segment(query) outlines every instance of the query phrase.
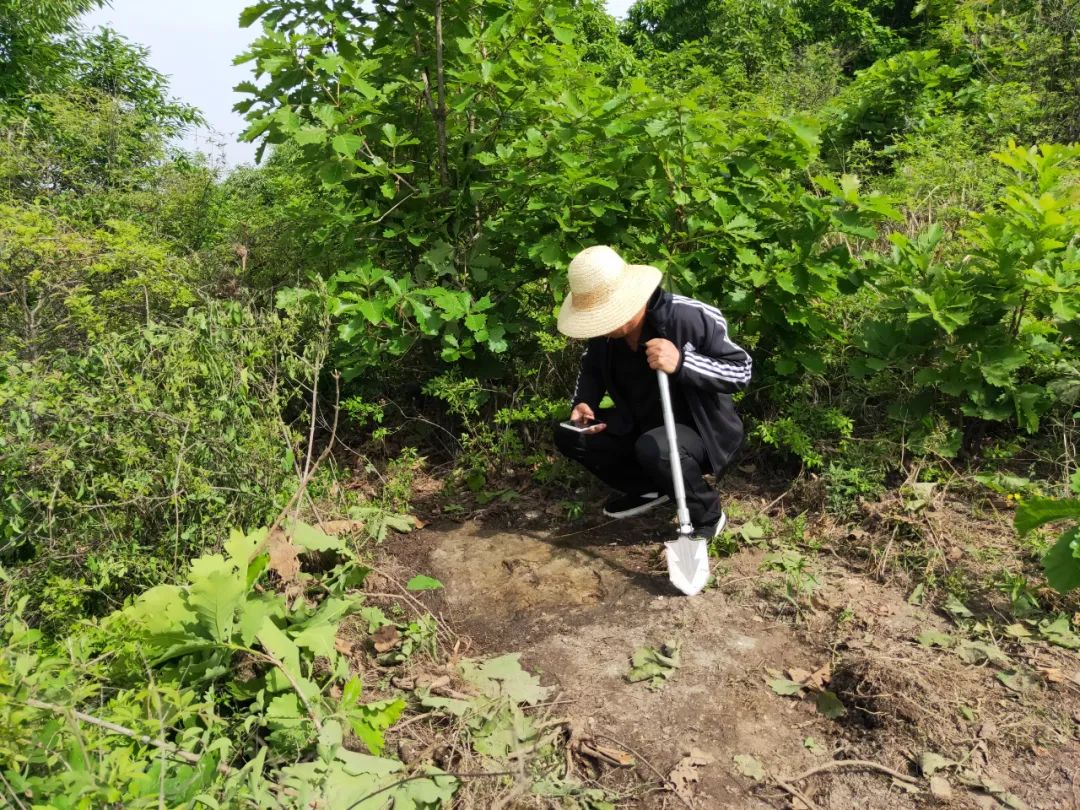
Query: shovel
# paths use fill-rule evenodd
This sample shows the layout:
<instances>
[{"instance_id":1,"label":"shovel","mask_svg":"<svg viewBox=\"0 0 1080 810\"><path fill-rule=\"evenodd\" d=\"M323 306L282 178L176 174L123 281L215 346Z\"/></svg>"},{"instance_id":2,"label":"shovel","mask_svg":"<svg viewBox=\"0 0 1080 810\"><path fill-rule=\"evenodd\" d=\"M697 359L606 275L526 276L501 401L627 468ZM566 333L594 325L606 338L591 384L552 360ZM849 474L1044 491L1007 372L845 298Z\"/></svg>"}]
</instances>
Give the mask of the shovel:
<instances>
[{"instance_id":1,"label":"shovel","mask_svg":"<svg viewBox=\"0 0 1080 810\"><path fill-rule=\"evenodd\" d=\"M707 542L703 539L695 539L686 504L686 497L674 418L671 402L668 376L665 372L657 370L665 430L667 437L679 526L679 535L677 539L665 543L665 548L670 582L684 594L690 596L697 594L703 589L710 575Z\"/></svg>"}]
</instances>

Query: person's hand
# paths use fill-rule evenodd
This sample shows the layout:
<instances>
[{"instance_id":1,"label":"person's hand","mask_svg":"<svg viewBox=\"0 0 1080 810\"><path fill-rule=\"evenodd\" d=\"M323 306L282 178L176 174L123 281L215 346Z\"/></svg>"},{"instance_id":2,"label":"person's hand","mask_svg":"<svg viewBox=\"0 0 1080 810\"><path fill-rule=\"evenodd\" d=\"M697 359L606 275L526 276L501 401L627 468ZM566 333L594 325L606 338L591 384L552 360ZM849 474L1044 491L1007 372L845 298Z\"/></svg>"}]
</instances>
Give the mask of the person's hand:
<instances>
[{"instance_id":1,"label":"person's hand","mask_svg":"<svg viewBox=\"0 0 1080 810\"><path fill-rule=\"evenodd\" d=\"M579 402L573 409L570 416L570 421L576 424L583 424L594 421L596 417L591 407L586 402ZM606 424L599 423L590 427L588 433L597 433L606 428Z\"/></svg>"},{"instance_id":2,"label":"person's hand","mask_svg":"<svg viewBox=\"0 0 1080 810\"><path fill-rule=\"evenodd\" d=\"M662 338L653 338L646 343L646 356L649 367L655 370L661 370L668 374L674 373L680 360L680 353L677 347L672 342Z\"/></svg>"}]
</instances>

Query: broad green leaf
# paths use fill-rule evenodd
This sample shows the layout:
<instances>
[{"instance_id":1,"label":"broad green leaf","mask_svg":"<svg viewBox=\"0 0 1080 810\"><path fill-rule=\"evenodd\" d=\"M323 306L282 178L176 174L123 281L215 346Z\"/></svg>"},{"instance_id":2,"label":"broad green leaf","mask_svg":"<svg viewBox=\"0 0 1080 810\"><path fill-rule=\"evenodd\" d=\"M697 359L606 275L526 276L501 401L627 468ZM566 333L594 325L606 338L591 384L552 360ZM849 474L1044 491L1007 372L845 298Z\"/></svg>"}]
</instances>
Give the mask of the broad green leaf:
<instances>
[{"instance_id":1,"label":"broad green leaf","mask_svg":"<svg viewBox=\"0 0 1080 810\"><path fill-rule=\"evenodd\" d=\"M385 526L398 532L405 533L412 531L416 524L413 516L389 513L383 514L383 522Z\"/></svg>"},{"instance_id":2,"label":"broad green leaf","mask_svg":"<svg viewBox=\"0 0 1080 810\"><path fill-rule=\"evenodd\" d=\"M354 158L363 147L365 142L363 137L355 134L342 134L337 136L333 140L332 145L335 151L339 154L347 157Z\"/></svg>"},{"instance_id":3,"label":"broad green leaf","mask_svg":"<svg viewBox=\"0 0 1080 810\"><path fill-rule=\"evenodd\" d=\"M257 20L269 10L274 7L275 3L271 2L260 2L245 8L240 12L238 23L240 28L247 28L254 24Z\"/></svg>"},{"instance_id":4,"label":"broad green leaf","mask_svg":"<svg viewBox=\"0 0 1080 810\"><path fill-rule=\"evenodd\" d=\"M323 722L323 726L318 735L317 751L320 759L325 762L331 761L335 756L338 749L342 746L344 737L341 724L337 720L329 719Z\"/></svg>"},{"instance_id":5,"label":"broad green leaf","mask_svg":"<svg viewBox=\"0 0 1080 810\"><path fill-rule=\"evenodd\" d=\"M1055 544L1043 558L1043 565L1047 580L1052 587L1061 593L1065 593L1080 586L1080 527L1074 527L1061 535Z\"/></svg>"},{"instance_id":6,"label":"broad green leaf","mask_svg":"<svg viewBox=\"0 0 1080 810\"><path fill-rule=\"evenodd\" d=\"M362 693L362 681L359 675L354 675L345 685L342 690L341 705L346 707L350 707L358 701Z\"/></svg>"},{"instance_id":7,"label":"broad green leaf","mask_svg":"<svg viewBox=\"0 0 1080 810\"><path fill-rule=\"evenodd\" d=\"M1070 624L1069 617L1065 614L1060 614L1052 621L1046 619L1039 623L1039 632L1044 639L1054 645L1073 650L1080 650L1080 637L1073 630ZM1076 562L1080 566L1080 558Z\"/></svg>"},{"instance_id":8,"label":"broad green leaf","mask_svg":"<svg viewBox=\"0 0 1080 810\"><path fill-rule=\"evenodd\" d=\"M769 681L769 686L776 694L784 696L799 695L805 689L804 685L785 678L779 678Z\"/></svg>"},{"instance_id":9,"label":"broad green leaf","mask_svg":"<svg viewBox=\"0 0 1080 810\"><path fill-rule=\"evenodd\" d=\"M183 589L174 585L161 585L147 590L124 613L150 634L160 634L174 632L184 632L185 627L195 622L197 614L189 608L185 599Z\"/></svg>"},{"instance_id":10,"label":"broad green leaf","mask_svg":"<svg viewBox=\"0 0 1080 810\"><path fill-rule=\"evenodd\" d=\"M420 698L420 702L422 706L433 709L445 711L457 717L461 717L470 712L480 711L475 701L450 698L444 698L427 695Z\"/></svg>"},{"instance_id":11,"label":"broad green leaf","mask_svg":"<svg viewBox=\"0 0 1080 810\"><path fill-rule=\"evenodd\" d=\"M847 711L845 707L834 692L830 691L822 691L818 693L816 700L816 707L819 712L830 720L834 720L846 715Z\"/></svg>"},{"instance_id":12,"label":"broad green leaf","mask_svg":"<svg viewBox=\"0 0 1080 810\"><path fill-rule=\"evenodd\" d=\"M220 643L231 642L237 612L243 602L246 591L246 583L239 573L234 571L217 570L204 577L194 579L188 594L188 604L198 614L201 625L212 639Z\"/></svg>"},{"instance_id":13,"label":"broad green leaf","mask_svg":"<svg viewBox=\"0 0 1080 810\"><path fill-rule=\"evenodd\" d=\"M1018 639L1030 638L1032 634L1023 624L1013 623L1004 628L1005 634Z\"/></svg>"},{"instance_id":14,"label":"broad green leaf","mask_svg":"<svg viewBox=\"0 0 1080 810\"><path fill-rule=\"evenodd\" d=\"M259 545L265 538L268 530L264 528L253 532L246 533L233 529L230 533L229 540L223 545L229 560L240 570L246 570L251 556Z\"/></svg>"},{"instance_id":15,"label":"broad green leaf","mask_svg":"<svg viewBox=\"0 0 1080 810\"><path fill-rule=\"evenodd\" d=\"M365 606L358 611L360 615L367 623L369 633L373 633L379 628L393 623L385 614L381 608L374 606Z\"/></svg>"},{"instance_id":16,"label":"broad green leaf","mask_svg":"<svg viewBox=\"0 0 1080 810\"><path fill-rule=\"evenodd\" d=\"M1038 690L1041 685L1041 680L1035 673L1026 667L1022 666L1017 669L996 673L997 678L1005 687L1014 692L1022 694Z\"/></svg>"},{"instance_id":17,"label":"broad green leaf","mask_svg":"<svg viewBox=\"0 0 1080 810\"><path fill-rule=\"evenodd\" d=\"M262 646L281 666L275 667L267 676L268 687L275 692L299 689L309 701L314 699L320 691L317 685L305 678L301 669L299 649L268 616L256 636Z\"/></svg>"},{"instance_id":18,"label":"broad green leaf","mask_svg":"<svg viewBox=\"0 0 1080 810\"><path fill-rule=\"evenodd\" d=\"M327 133L325 129L321 127L309 126L303 126L297 131L293 137L296 142L301 145L322 144L327 140Z\"/></svg>"},{"instance_id":19,"label":"broad green leaf","mask_svg":"<svg viewBox=\"0 0 1080 810\"><path fill-rule=\"evenodd\" d=\"M1003 666L1007 666L1011 663L1010 659L995 646L987 642L975 640L963 640L955 648L956 655L967 664L980 665L988 662Z\"/></svg>"},{"instance_id":20,"label":"broad green leaf","mask_svg":"<svg viewBox=\"0 0 1080 810\"><path fill-rule=\"evenodd\" d=\"M298 697L295 692L288 692L276 696L270 701L266 715L268 725L272 728L296 728L308 721L307 715L302 711Z\"/></svg>"},{"instance_id":21,"label":"broad green leaf","mask_svg":"<svg viewBox=\"0 0 1080 810\"><path fill-rule=\"evenodd\" d=\"M315 57L315 62L321 70L331 75L335 74L340 70L344 63L343 57L338 54L331 54L322 56Z\"/></svg>"},{"instance_id":22,"label":"broad green leaf","mask_svg":"<svg viewBox=\"0 0 1080 810\"><path fill-rule=\"evenodd\" d=\"M932 628L927 628L920 633L917 640L921 646L928 647L938 647L947 648L953 645L955 638L946 633L941 632Z\"/></svg>"},{"instance_id":23,"label":"broad green leaf","mask_svg":"<svg viewBox=\"0 0 1080 810\"><path fill-rule=\"evenodd\" d=\"M439 589L444 587L442 583L438 580L424 575L418 575L410 579L406 586L407 590L414 591L419 591Z\"/></svg>"},{"instance_id":24,"label":"broad green leaf","mask_svg":"<svg viewBox=\"0 0 1080 810\"><path fill-rule=\"evenodd\" d=\"M308 524L299 521L290 525L287 532L295 545L307 551L344 551L347 547L346 539L328 535L319 529Z\"/></svg>"},{"instance_id":25,"label":"broad green leaf","mask_svg":"<svg viewBox=\"0 0 1080 810\"><path fill-rule=\"evenodd\" d=\"M241 607L238 625L240 643L246 646L250 646L254 640L264 621L268 617L282 618L285 614L285 606L283 598L275 592L249 596Z\"/></svg>"},{"instance_id":26,"label":"broad green leaf","mask_svg":"<svg viewBox=\"0 0 1080 810\"><path fill-rule=\"evenodd\" d=\"M945 602L943 608L954 620L970 618L973 618L974 614L957 598L955 594L950 593L947 597Z\"/></svg>"},{"instance_id":27,"label":"broad green leaf","mask_svg":"<svg viewBox=\"0 0 1080 810\"><path fill-rule=\"evenodd\" d=\"M541 701L549 694L550 689L541 687L538 678L522 669L520 662L520 654L514 653L485 661L463 660L458 667L461 677L474 686L484 695L491 698L505 697L516 703L524 703L532 705Z\"/></svg>"},{"instance_id":28,"label":"broad green leaf","mask_svg":"<svg viewBox=\"0 0 1080 810\"><path fill-rule=\"evenodd\" d=\"M1018 532L1022 536L1027 534L1034 529L1047 523L1063 520L1080 520L1080 499L1051 499L1039 497L1033 497L1023 502L1017 510L1015 517L1015 526Z\"/></svg>"},{"instance_id":29,"label":"broad green leaf","mask_svg":"<svg viewBox=\"0 0 1080 810\"><path fill-rule=\"evenodd\" d=\"M651 690L659 690L680 665L680 651L678 645L673 642L667 642L658 649L649 647L640 647L635 650L631 659L631 668L625 677L628 682L635 683L644 681Z\"/></svg>"},{"instance_id":30,"label":"broad green leaf","mask_svg":"<svg viewBox=\"0 0 1080 810\"><path fill-rule=\"evenodd\" d=\"M315 625L307 628L295 636L293 640L298 647L309 649L316 655L331 659L336 657L335 643L338 627L337 623L326 623Z\"/></svg>"},{"instance_id":31,"label":"broad green leaf","mask_svg":"<svg viewBox=\"0 0 1080 810\"><path fill-rule=\"evenodd\" d=\"M393 699L355 706L347 711L347 716L354 734L364 742L370 752L375 755L381 754L385 744L382 732L388 728L400 717L406 706L404 700Z\"/></svg>"},{"instance_id":32,"label":"broad green leaf","mask_svg":"<svg viewBox=\"0 0 1080 810\"><path fill-rule=\"evenodd\" d=\"M552 27L552 33L555 39L564 44L570 44L573 42L574 32L572 28L568 26L554 25Z\"/></svg>"}]
</instances>

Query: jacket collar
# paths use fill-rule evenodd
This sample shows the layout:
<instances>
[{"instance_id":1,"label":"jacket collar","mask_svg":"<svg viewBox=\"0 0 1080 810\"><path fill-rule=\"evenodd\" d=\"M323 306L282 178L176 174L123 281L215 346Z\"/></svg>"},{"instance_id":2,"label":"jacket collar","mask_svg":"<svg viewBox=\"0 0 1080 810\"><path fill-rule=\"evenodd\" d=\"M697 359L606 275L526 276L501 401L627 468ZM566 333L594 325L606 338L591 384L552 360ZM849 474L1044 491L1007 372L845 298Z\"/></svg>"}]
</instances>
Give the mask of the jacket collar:
<instances>
[{"instance_id":1,"label":"jacket collar","mask_svg":"<svg viewBox=\"0 0 1080 810\"><path fill-rule=\"evenodd\" d=\"M646 318L654 330L662 337L666 337L667 331L666 326L672 301L672 295L659 286L652 294L647 303Z\"/></svg>"}]
</instances>

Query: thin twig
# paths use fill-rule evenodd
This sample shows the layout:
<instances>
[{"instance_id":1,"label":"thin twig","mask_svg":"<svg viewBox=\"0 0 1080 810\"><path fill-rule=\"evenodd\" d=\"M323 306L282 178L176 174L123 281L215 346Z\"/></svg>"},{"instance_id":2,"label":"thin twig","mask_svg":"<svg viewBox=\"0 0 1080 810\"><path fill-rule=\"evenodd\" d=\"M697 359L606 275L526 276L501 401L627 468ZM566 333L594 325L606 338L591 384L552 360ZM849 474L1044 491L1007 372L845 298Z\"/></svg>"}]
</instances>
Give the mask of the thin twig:
<instances>
[{"instance_id":1,"label":"thin twig","mask_svg":"<svg viewBox=\"0 0 1080 810\"><path fill-rule=\"evenodd\" d=\"M786 490L779 496L765 506L756 513L755 517L765 514L792 492L792 487Z\"/></svg>"},{"instance_id":2,"label":"thin twig","mask_svg":"<svg viewBox=\"0 0 1080 810\"><path fill-rule=\"evenodd\" d=\"M298 500L305 492L312 479L324 460L328 457L335 443L340 413L340 374L335 371L333 375L335 382L336 392L334 412L334 418L331 429L331 436L326 447L310 467L306 470L295 491L287 503L277 516L267 532L265 537L255 548L249 556L249 560L253 560L265 551L270 539L280 527L282 522Z\"/></svg>"},{"instance_id":3,"label":"thin twig","mask_svg":"<svg viewBox=\"0 0 1080 810\"><path fill-rule=\"evenodd\" d=\"M157 740L120 725L93 716L82 712L31 698L27 698L24 703L31 707L47 711L63 716L71 716L81 721L113 733L133 739L143 744L163 750L178 758L192 765L198 765L202 759L199 755L186 751L164 740ZM219 771L225 774L231 774L233 769L220 762L217 767Z\"/></svg>"},{"instance_id":4,"label":"thin twig","mask_svg":"<svg viewBox=\"0 0 1080 810\"><path fill-rule=\"evenodd\" d=\"M2 772L0 772L0 779L4 784L7 790L18 806L19 810L27 810L26 805L22 803L19 797L9 782L7 781Z\"/></svg>"},{"instance_id":5,"label":"thin twig","mask_svg":"<svg viewBox=\"0 0 1080 810\"><path fill-rule=\"evenodd\" d=\"M251 652L262 657L283 673L302 703L314 725L317 732L322 733L322 722L312 706L308 698L301 689L300 685L293 675L288 670L284 663L273 655L265 651L249 650Z\"/></svg>"},{"instance_id":6,"label":"thin twig","mask_svg":"<svg viewBox=\"0 0 1080 810\"><path fill-rule=\"evenodd\" d=\"M790 783L795 783L817 773L842 767L861 768L878 771L907 783L915 785L920 784L918 779L899 772L876 762L865 760L834 760L812 768L800 775L784 779Z\"/></svg>"},{"instance_id":7,"label":"thin twig","mask_svg":"<svg viewBox=\"0 0 1080 810\"><path fill-rule=\"evenodd\" d=\"M411 781L424 780L435 780L445 777L457 779L472 778L486 778L517 775L517 771L498 771L494 772L446 772L434 774L415 775L401 779L363 797L349 805L345 810L352 810L372 798L401 785Z\"/></svg>"},{"instance_id":8,"label":"thin twig","mask_svg":"<svg viewBox=\"0 0 1080 810\"><path fill-rule=\"evenodd\" d=\"M678 792L674 791L674 785L669 778L665 776L647 759L632 748L621 741L609 735L596 733L593 736L606 739L624 749L646 765L649 769L653 771L665 786L674 793L677 798L690 810L695 810L694 806L682 796Z\"/></svg>"},{"instance_id":9,"label":"thin twig","mask_svg":"<svg viewBox=\"0 0 1080 810\"><path fill-rule=\"evenodd\" d=\"M774 774L770 773L773 782L779 787L801 802L805 805L805 810L820 810L817 804L812 801L809 797L797 788L785 781L780 777Z\"/></svg>"},{"instance_id":10,"label":"thin twig","mask_svg":"<svg viewBox=\"0 0 1080 810\"><path fill-rule=\"evenodd\" d=\"M411 594L400 582L390 575L372 564L366 566L374 573L383 577L389 582L400 590L401 594L397 596L390 594L378 594L376 595L402 599L408 602L422 615L433 615L431 610L418 599ZM448 644L454 642L456 635L444 628L442 622L438 622L436 633L444 639Z\"/></svg>"},{"instance_id":11,"label":"thin twig","mask_svg":"<svg viewBox=\"0 0 1080 810\"><path fill-rule=\"evenodd\" d=\"M618 522L619 519L614 519L597 525L587 527L581 530L562 535L547 538L547 540L558 540L567 538L604 528L614 523Z\"/></svg>"}]
</instances>

